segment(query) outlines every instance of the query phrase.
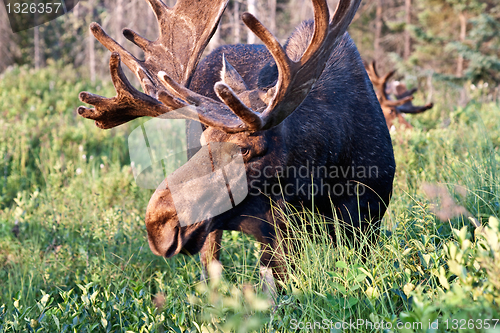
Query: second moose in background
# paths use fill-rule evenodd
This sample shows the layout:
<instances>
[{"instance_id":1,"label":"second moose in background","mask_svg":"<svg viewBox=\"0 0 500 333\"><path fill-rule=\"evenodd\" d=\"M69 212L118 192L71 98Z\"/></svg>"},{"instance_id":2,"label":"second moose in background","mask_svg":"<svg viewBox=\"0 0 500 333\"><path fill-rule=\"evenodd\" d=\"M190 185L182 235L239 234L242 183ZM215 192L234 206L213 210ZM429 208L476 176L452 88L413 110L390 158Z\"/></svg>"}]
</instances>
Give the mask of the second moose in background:
<instances>
[{"instance_id":1,"label":"second moose in background","mask_svg":"<svg viewBox=\"0 0 500 333\"><path fill-rule=\"evenodd\" d=\"M395 70L389 72L385 75L380 77L376 69L376 64L374 60L369 65L365 65L368 74L373 85L381 106L389 130L393 130L396 124L395 120L397 119L400 127L409 129L414 127L405 119L404 114L415 114L425 112L433 107L433 103L429 103L423 106L416 106L412 104L413 94L417 91L417 87L407 91L406 85L396 81L390 82L393 84L388 85L388 80L394 75ZM393 94L397 99L391 99L389 94Z\"/></svg>"}]
</instances>

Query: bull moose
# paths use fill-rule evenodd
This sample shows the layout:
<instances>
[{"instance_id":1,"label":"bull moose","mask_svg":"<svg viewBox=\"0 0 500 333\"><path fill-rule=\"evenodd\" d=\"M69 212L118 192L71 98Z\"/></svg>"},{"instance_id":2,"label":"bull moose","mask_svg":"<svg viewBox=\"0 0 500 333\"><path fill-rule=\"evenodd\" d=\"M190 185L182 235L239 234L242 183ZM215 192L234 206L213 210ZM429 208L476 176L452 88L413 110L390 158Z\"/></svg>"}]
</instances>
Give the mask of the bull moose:
<instances>
[{"instance_id":1,"label":"bull moose","mask_svg":"<svg viewBox=\"0 0 500 333\"><path fill-rule=\"evenodd\" d=\"M422 106L416 106L412 104L413 94L417 91L417 87L407 91L406 84L393 82L393 85L390 90L388 86L388 80L394 75L395 70L389 72L383 76L379 75L376 68L376 62L372 61L369 65L365 65L366 69L375 89L377 95L389 129L393 127L397 118L399 123L402 128L410 129L414 127L405 119L404 114L416 114L425 112L433 107L433 103L429 103ZM395 100L390 98L389 95L391 90L393 90L396 98Z\"/></svg>"},{"instance_id":2,"label":"bull moose","mask_svg":"<svg viewBox=\"0 0 500 333\"><path fill-rule=\"evenodd\" d=\"M348 235L378 229L391 197L395 165L390 136L380 106L355 45L346 31L356 12L361 0L340 0L331 19L326 0L313 0L314 20L303 22L291 35L284 46L251 14L243 13L242 20L264 45L226 45L214 50L200 62L202 54L217 26L228 0L179 0L171 9L159 0L147 0L156 15L160 32L158 40L150 41L127 29L123 29L124 36L144 51L145 59L139 60L106 34L98 23L92 23L90 28L94 36L111 52L110 71L117 95L111 99L81 91L79 99L95 108L79 107L78 114L94 121L99 128L108 129L142 116L157 117L181 108L189 111L178 115L187 121L187 132L194 120L202 124L201 145L214 148L216 143L230 143L237 147L244 162L245 176L252 189L239 204L217 216L186 225L180 223L168 182L164 181L149 200L145 219L149 244L153 253L169 258L179 253L195 254L201 251L201 260L204 267L219 257L222 230L237 230L254 236L262 245L261 264L267 277L271 271L275 278L282 278L282 258L267 250L276 248L280 233L288 227L275 211L289 204L298 207L313 207L326 220L342 221ZM200 151L190 154L189 161L179 169L187 181L199 164ZM121 68L121 61L137 76L144 92L140 92L129 83ZM199 187L188 194L194 197L210 195L211 187ZM284 191L274 191L277 183Z\"/></svg>"}]
</instances>

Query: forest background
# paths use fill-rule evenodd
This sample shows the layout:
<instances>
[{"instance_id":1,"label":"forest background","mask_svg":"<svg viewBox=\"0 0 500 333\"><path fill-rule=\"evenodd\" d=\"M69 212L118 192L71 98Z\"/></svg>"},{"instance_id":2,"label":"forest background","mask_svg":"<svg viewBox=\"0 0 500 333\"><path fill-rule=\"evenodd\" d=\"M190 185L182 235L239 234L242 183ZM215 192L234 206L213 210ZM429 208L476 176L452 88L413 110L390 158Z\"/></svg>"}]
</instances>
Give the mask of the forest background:
<instances>
[{"instance_id":1,"label":"forest background","mask_svg":"<svg viewBox=\"0 0 500 333\"><path fill-rule=\"evenodd\" d=\"M394 69L428 92L427 99L432 100L434 80L444 81L462 88L468 82L492 90L494 99L499 97L495 90L500 80L500 7L495 0L364 0L349 30L363 58L367 61L376 60L379 68L383 72ZM13 64L42 68L52 61L74 66L75 72L94 81L108 76L108 51L91 37L88 27L91 22L97 21L120 43L126 43L121 31L125 27L130 28L151 39L156 39L157 31L153 13L145 0L82 0L70 13L43 25L14 34L10 27L5 7L0 8L0 74ZM207 50L207 52L222 44L250 43L260 42L242 23L240 16L245 11L254 13L283 43L300 22L312 17L311 0L254 0L238 1L230 0L219 27ZM460 104L465 104L471 87L468 83L460 97ZM336 0L329 0L330 8L335 8ZM165 0L167 5L173 6L176 0ZM136 48L137 56L142 51Z\"/></svg>"}]
</instances>

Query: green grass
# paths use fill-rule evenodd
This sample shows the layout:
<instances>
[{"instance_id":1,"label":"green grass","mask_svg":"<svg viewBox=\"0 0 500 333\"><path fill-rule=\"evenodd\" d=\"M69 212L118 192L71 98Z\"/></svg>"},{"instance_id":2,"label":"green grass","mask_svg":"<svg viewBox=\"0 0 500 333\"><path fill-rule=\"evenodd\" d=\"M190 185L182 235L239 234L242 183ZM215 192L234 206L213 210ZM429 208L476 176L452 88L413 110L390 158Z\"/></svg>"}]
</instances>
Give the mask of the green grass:
<instances>
[{"instance_id":1,"label":"green grass","mask_svg":"<svg viewBox=\"0 0 500 333\"><path fill-rule=\"evenodd\" d=\"M201 268L197 257L178 256L168 260L154 256L149 250L144 223L145 208L153 191L139 188L134 181L127 149L127 135L140 123L136 121L113 130L101 131L92 122L75 115L78 92L85 90L108 96L115 94L109 83L88 84L70 69L55 64L36 72L26 68L15 68L0 78L0 332L206 332L291 331L317 323L316 331L323 331L326 324L338 329L339 322L364 320L361 331L380 331L366 323L391 323L394 331L424 331L438 318L440 331L456 331L465 321L465 330L472 331L470 319L500 318L500 233L497 218L500 214L500 125L498 104L471 102L465 108L452 107L443 99L427 114L411 117L414 131L392 133L397 166L393 198L377 245L371 248L369 260L363 261L360 253L341 237L333 247L324 230L324 223L308 211L289 211L287 220L292 232L284 241L298 239L300 255L289 257L287 292L270 305L260 290L258 271L259 245L251 238L235 232L225 232L221 260L224 268L221 279L213 278L207 286L199 282ZM437 218L433 200L424 196L423 183L444 184L454 201L487 227L476 231L466 215L442 221ZM307 234L306 224L316 224L314 242ZM398 323L411 329L395 329Z\"/></svg>"}]
</instances>

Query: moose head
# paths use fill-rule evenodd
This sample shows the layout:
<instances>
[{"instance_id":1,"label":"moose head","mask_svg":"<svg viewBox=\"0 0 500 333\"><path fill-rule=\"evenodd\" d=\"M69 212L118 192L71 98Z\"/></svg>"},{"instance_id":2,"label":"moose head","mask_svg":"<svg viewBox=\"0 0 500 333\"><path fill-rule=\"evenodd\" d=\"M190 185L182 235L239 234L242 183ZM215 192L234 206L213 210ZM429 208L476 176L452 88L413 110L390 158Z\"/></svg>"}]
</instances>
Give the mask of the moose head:
<instances>
[{"instance_id":1,"label":"moose head","mask_svg":"<svg viewBox=\"0 0 500 333\"><path fill-rule=\"evenodd\" d=\"M111 52L110 73L118 95L110 99L85 92L80 93L80 99L95 108L80 107L77 112L86 118L95 120L97 126L106 130L142 116L157 117L182 108L179 118L187 119L187 132L191 131L193 123L202 123L204 132L199 134L202 148L189 156L189 161L173 173L175 185L166 178L154 193L147 208L146 223L150 248L155 254L168 257L181 253L195 254L200 251L204 266L218 257L222 230L237 230L252 235L268 249L276 249L280 231L288 228L275 210L289 204L299 207L314 207L326 219L341 219L351 234L356 230L377 229L389 203L395 169L391 140L377 99L356 48L346 31L362 0L340 0L331 20L326 0L313 0L314 21L308 21L299 26L283 47L270 32L251 14L243 13L242 20L264 45L225 45L215 50L198 64L205 47L213 34L228 0L179 0L173 8L166 7L160 0L147 0L156 15L160 30L158 40L150 41L127 29L123 31L124 36L144 51L145 59L139 60L108 36L96 22L90 26L92 33ZM172 194L172 188L215 170L220 161L237 154L243 158L248 195L236 203L229 192L233 207L221 214L188 224L179 222L180 213ZM272 267L275 277L280 277L281 258L264 249L261 259L263 267ZM187 187L183 194L197 200L216 195L209 186ZM140 81L144 93L137 90L127 81L120 64L122 60ZM222 176L228 185L231 181L225 172Z\"/></svg>"},{"instance_id":2,"label":"moose head","mask_svg":"<svg viewBox=\"0 0 500 333\"><path fill-rule=\"evenodd\" d=\"M406 85L402 83L396 82L389 88L387 81L394 75L395 70L389 72L382 77L378 75L375 61L374 61L365 67L366 69L375 89L389 129L393 128L395 119L398 119L400 126L410 129L414 127L405 119L404 114L415 114L425 112L433 107L433 103L429 103L423 106L416 106L412 104L413 94L417 91L417 87L407 91ZM389 98L389 96L392 91L397 99L394 100Z\"/></svg>"}]
</instances>

